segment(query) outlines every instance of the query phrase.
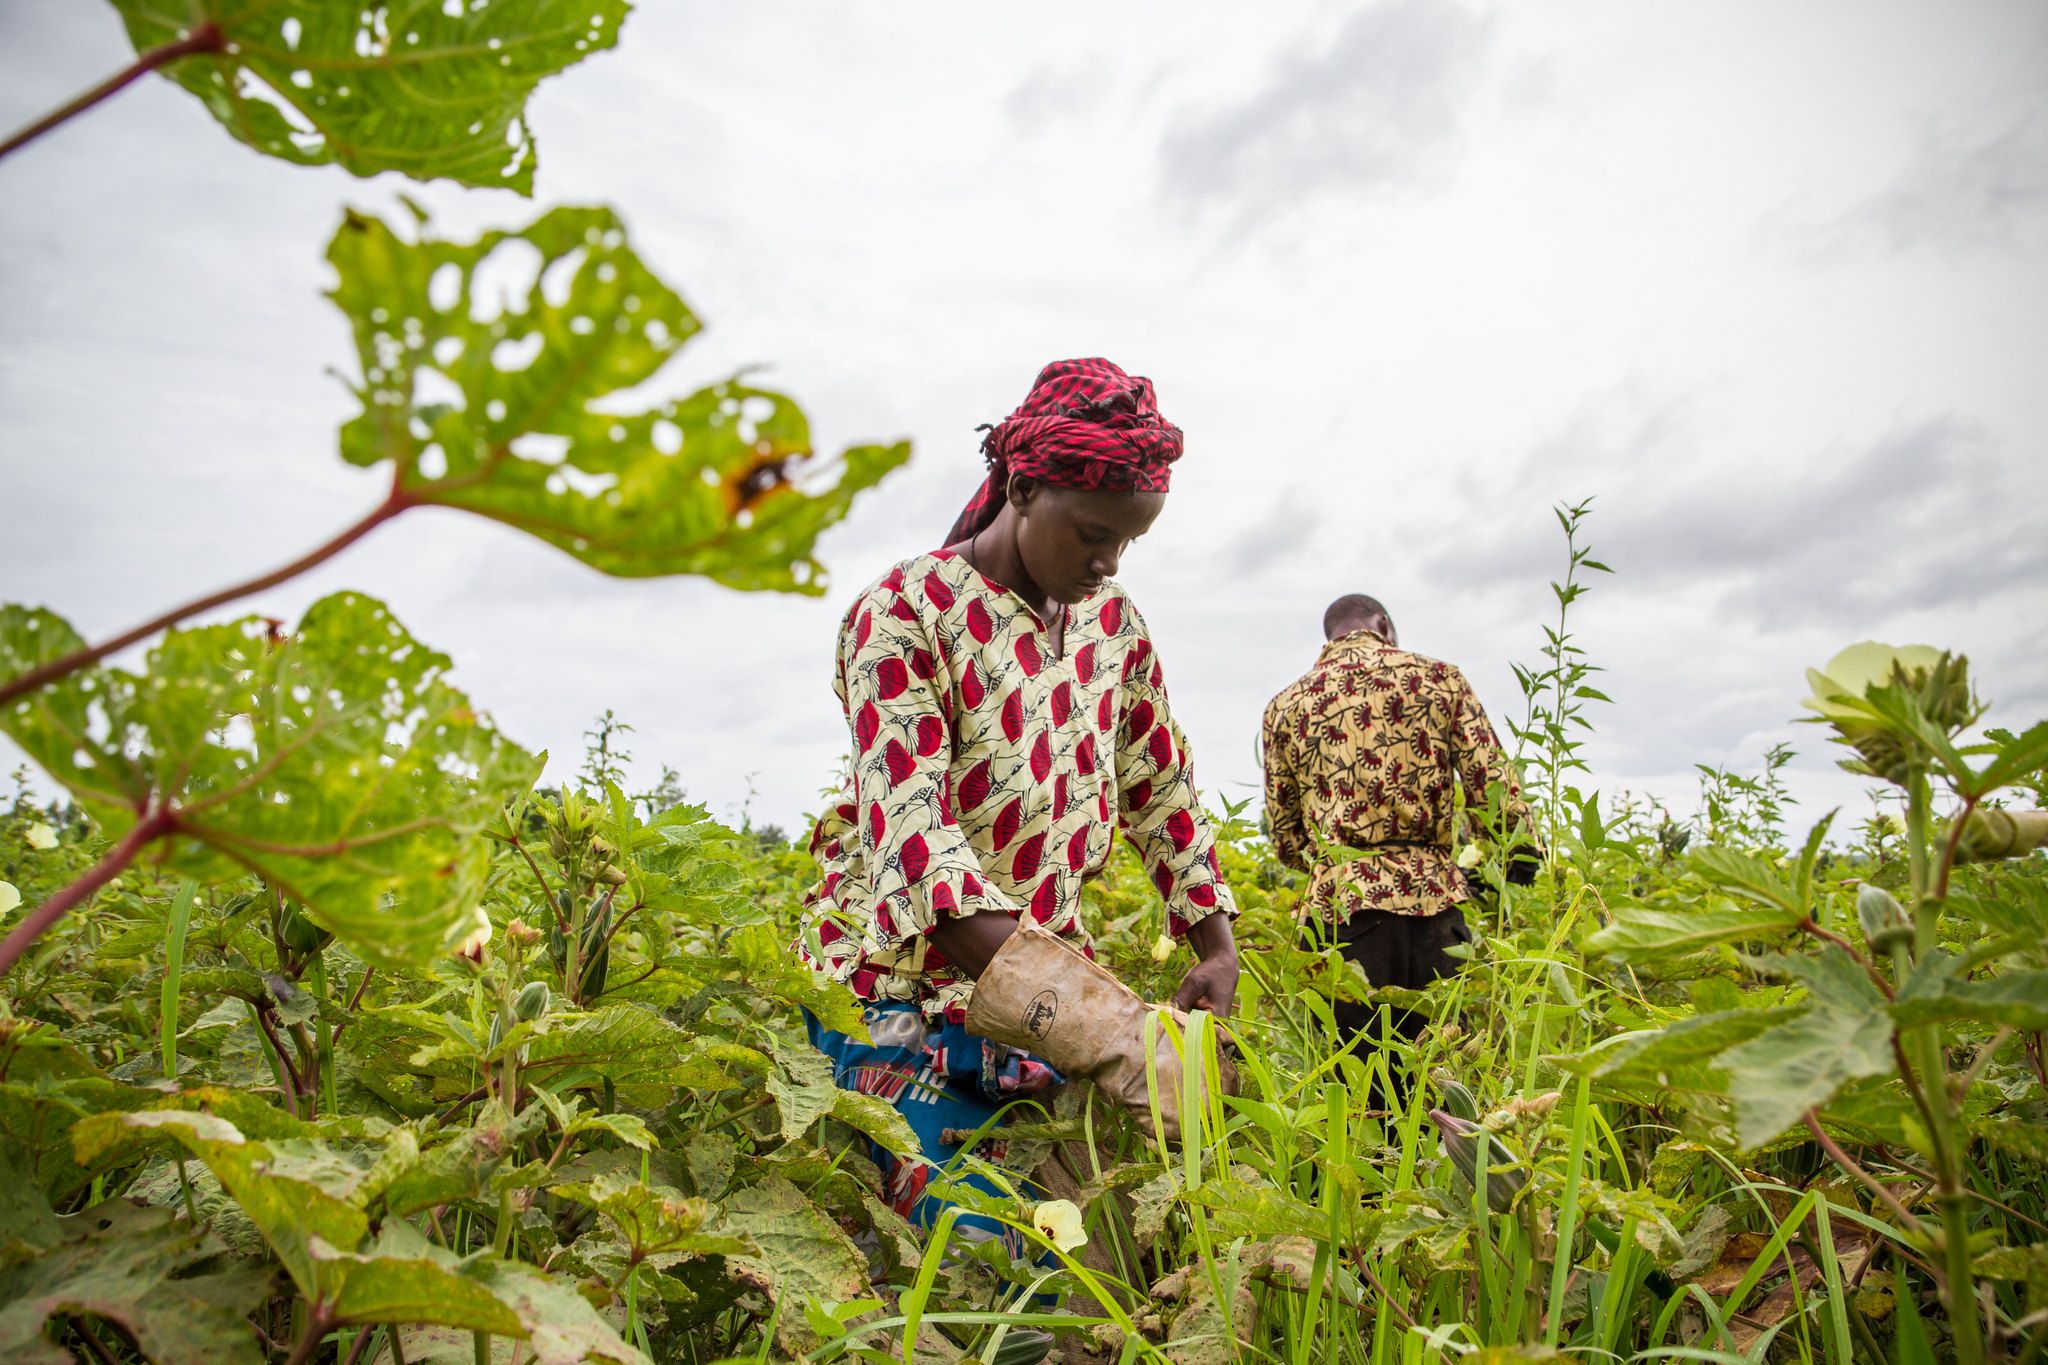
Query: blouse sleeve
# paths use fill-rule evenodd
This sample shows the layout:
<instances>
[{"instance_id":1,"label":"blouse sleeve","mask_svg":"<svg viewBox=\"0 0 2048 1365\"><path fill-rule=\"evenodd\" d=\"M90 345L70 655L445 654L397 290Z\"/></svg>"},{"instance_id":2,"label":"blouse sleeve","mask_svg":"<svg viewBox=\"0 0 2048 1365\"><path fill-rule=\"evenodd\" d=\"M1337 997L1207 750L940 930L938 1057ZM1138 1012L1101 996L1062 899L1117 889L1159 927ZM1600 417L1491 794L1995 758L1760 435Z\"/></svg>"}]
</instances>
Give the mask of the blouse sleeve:
<instances>
[{"instance_id":1,"label":"blouse sleeve","mask_svg":"<svg viewBox=\"0 0 2048 1365\"><path fill-rule=\"evenodd\" d=\"M1221 876L1211 828L1195 787L1186 739L1171 715L1158 662L1148 638L1135 644L1126 660L1115 764L1124 833L1143 859L1149 876L1167 904L1169 934L1179 938L1194 923L1220 911L1235 917L1237 910Z\"/></svg>"},{"instance_id":2,"label":"blouse sleeve","mask_svg":"<svg viewBox=\"0 0 2048 1365\"><path fill-rule=\"evenodd\" d=\"M921 619L905 597L885 588L874 591L850 620L842 637L841 662L845 704L852 737L855 818L874 905L876 946L886 948L912 935L926 933L944 919L991 910L1014 916L1019 908L982 878L980 863L954 817L950 777L953 737L950 694L938 677L937 656Z\"/></svg>"}]
</instances>

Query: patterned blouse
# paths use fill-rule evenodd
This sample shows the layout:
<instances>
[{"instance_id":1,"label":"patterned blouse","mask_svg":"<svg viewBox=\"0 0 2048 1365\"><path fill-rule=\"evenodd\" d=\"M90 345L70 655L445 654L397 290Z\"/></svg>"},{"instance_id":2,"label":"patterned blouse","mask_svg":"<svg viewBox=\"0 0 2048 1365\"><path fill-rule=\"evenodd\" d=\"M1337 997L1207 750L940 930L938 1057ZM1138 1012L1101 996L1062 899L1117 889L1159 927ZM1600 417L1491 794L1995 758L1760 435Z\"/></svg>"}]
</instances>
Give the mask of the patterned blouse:
<instances>
[{"instance_id":1,"label":"patterned blouse","mask_svg":"<svg viewBox=\"0 0 2048 1365\"><path fill-rule=\"evenodd\" d=\"M1141 617L1113 582L1068 611L1063 656L1053 656L1045 623L1013 593L989 582L958 556L940 551L905 560L863 593L841 623L835 688L853 736L852 780L821 816L809 844L825 875L806 897L806 931L796 947L806 963L843 981L863 1000L919 1000L931 1016L962 1021L973 987L923 935L943 918L987 911L1031 917L1063 936L1087 942L1078 917L1082 885L1104 869L1119 828L1138 850L1166 905L1172 935L1218 910L1236 913L1220 877L1208 820L1198 801L1185 738L1171 717L1156 653Z\"/></svg>"},{"instance_id":2,"label":"patterned blouse","mask_svg":"<svg viewBox=\"0 0 2048 1365\"><path fill-rule=\"evenodd\" d=\"M1298 911L1341 925L1360 907L1416 916L1434 915L1469 898L1453 853L1454 783L1463 782L1468 805L1484 808L1489 783L1502 784L1507 814L1527 826L1528 815L1517 777L1470 685L1456 667L1390 646L1370 631L1356 631L1326 644L1312 669L1268 704L1263 729L1266 810L1272 843L1282 862L1313 874ZM1318 856L1316 841L1371 852L1368 857Z\"/></svg>"}]
</instances>

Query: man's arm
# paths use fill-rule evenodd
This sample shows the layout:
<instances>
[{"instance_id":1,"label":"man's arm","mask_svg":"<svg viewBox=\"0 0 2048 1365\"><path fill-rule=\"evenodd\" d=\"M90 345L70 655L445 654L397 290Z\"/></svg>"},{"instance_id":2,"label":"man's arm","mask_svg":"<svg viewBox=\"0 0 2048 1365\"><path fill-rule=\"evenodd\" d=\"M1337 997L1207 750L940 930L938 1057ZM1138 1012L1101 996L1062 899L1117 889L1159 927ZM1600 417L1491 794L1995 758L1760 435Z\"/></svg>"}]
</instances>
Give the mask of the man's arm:
<instances>
[{"instance_id":1,"label":"man's arm","mask_svg":"<svg viewBox=\"0 0 2048 1365\"><path fill-rule=\"evenodd\" d=\"M1450 735L1458 776L1465 790L1468 807L1485 808L1491 786L1498 783L1502 792L1503 832L1507 838L1520 840L1511 849L1506 865L1507 880L1520 886L1532 883L1541 864L1542 848L1529 807L1521 794L1518 770L1502 748L1481 703L1461 672L1454 669L1451 676Z\"/></svg>"},{"instance_id":2,"label":"man's arm","mask_svg":"<svg viewBox=\"0 0 2048 1365\"><path fill-rule=\"evenodd\" d=\"M1264 771L1264 802L1268 833L1276 858L1284 865L1305 872L1311 870L1307 854L1309 843L1299 778L1293 770L1287 712L1278 697L1267 708L1262 731Z\"/></svg>"}]
</instances>

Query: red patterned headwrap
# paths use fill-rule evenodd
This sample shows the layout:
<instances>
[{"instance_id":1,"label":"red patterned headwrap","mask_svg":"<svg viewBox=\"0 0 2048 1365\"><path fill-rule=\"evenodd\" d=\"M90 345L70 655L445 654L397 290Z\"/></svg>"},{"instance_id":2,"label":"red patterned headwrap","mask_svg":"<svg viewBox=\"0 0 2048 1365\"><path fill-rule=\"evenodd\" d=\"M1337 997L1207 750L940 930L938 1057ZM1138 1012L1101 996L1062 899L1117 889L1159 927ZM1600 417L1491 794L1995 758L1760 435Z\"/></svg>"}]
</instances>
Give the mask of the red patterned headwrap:
<instances>
[{"instance_id":1,"label":"red patterned headwrap","mask_svg":"<svg viewBox=\"0 0 2048 1365\"><path fill-rule=\"evenodd\" d=\"M1007 482L1012 473L1024 474L1062 488L1168 492L1171 465L1183 454L1183 432L1161 416L1150 379L1133 377L1105 358L1056 361L1044 367L1026 399L1005 421L991 429L982 446L989 472L985 481L955 523L944 544L959 543L991 524L1007 500Z\"/></svg>"}]
</instances>

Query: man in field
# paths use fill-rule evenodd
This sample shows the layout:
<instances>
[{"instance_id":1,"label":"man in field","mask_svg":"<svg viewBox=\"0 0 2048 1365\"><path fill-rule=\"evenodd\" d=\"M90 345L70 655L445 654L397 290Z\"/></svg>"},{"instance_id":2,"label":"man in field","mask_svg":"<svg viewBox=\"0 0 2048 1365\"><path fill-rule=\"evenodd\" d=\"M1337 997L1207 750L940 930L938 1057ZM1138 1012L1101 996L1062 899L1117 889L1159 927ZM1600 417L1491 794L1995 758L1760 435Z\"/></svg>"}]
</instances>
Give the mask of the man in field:
<instances>
[{"instance_id":1,"label":"man in field","mask_svg":"<svg viewBox=\"0 0 2048 1365\"><path fill-rule=\"evenodd\" d=\"M1459 907L1470 895L1454 849L1455 787L1463 784L1466 807L1483 812L1494 787L1508 824L1527 828L1529 817L1514 770L1468 682L1454 666L1402 650L1388 611L1372 597L1354 594L1338 598L1324 614L1325 645L1311 670L1270 702L1263 725L1266 812L1275 853L1283 863L1311 874L1298 908L1311 944L1333 943L1377 985L1419 990L1461 965L1444 950L1472 938ZM1335 1020L1344 1042L1356 1046L1379 1007L1339 1002ZM1527 885L1538 867L1533 846L1524 842L1507 864L1507 880ZM1395 1030L1412 1042L1427 1020L1409 1011L1392 1011Z\"/></svg>"}]
</instances>

